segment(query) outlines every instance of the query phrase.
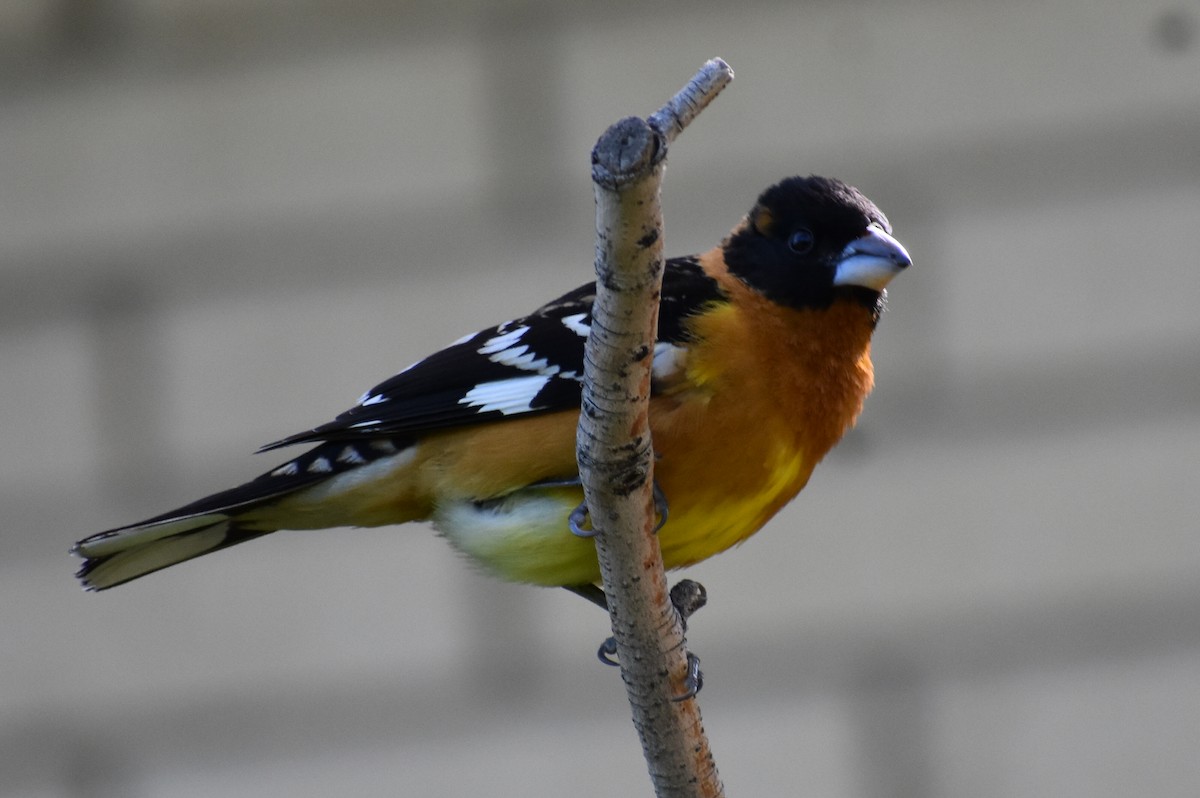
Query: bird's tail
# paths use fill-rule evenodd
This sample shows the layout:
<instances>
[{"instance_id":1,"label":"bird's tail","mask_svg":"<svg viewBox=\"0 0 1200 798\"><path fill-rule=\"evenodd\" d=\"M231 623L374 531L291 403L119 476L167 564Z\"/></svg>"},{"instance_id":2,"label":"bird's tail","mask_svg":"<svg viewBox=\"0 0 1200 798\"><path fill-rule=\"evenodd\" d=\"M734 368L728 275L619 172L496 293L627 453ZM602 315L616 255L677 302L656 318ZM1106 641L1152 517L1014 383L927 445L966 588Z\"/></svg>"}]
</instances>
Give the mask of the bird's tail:
<instances>
[{"instance_id":1,"label":"bird's tail","mask_svg":"<svg viewBox=\"0 0 1200 798\"><path fill-rule=\"evenodd\" d=\"M210 495L174 510L137 523L95 534L80 541L72 549L72 553L85 559L76 575L87 591L104 590L187 560L265 535L277 528L260 520L253 524L246 514L323 481L330 476L355 467L359 463L337 461L332 453L337 447L325 444L302 454L293 460L244 484Z\"/></svg>"},{"instance_id":2,"label":"bird's tail","mask_svg":"<svg viewBox=\"0 0 1200 798\"><path fill-rule=\"evenodd\" d=\"M377 480L387 486L411 458L411 439L376 439L363 444L331 440L303 453L292 460L242 485L220 492L145 521L95 534L76 543L71 552L85 559L77 575L86 590L99 592L164 568L262 536L280 528L308 528L347 525L376 525L383 522L376 518L322 515L317 519L275 514L270 510L277 501L324 482L345 479L345 490ZM411 519L397 516L387 518L387 524Z\"/></svg>"},{"instance_id":3,"label":"bird's tail","mask_svg":"<svg viewBox=\"0 0 1200 798\"><path fill-rule=\"evenodd\" d=\"M264 531L239 528L235 517L222 513L210 513L160 521L151 521L107 531L80 541L71 551L85 559L76 575L86 591L105 590L181 562L268 534L271 530Z\"/></svg>"}]
</instances>

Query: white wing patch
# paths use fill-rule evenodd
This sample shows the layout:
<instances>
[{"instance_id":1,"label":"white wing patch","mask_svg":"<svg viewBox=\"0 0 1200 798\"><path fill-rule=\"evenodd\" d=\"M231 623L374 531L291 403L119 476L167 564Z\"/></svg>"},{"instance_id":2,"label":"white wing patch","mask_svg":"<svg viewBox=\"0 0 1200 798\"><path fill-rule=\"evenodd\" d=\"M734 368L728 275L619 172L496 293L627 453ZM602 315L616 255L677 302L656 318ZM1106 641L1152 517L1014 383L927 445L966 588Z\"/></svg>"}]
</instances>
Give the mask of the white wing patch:
<instances>
[{"instance_id":1,"label":"white wing patch","mask_svg":"<svg viewBox=\"0 0 1200 798\"><path fill-rule=\"evenodd\" d=\"M590 326L583 321L587 318L587 313L580 313L562 317L560 320L563 325L580 336L586 338L590 332Z\"/></svg>"},{"instance_id":2,"label":"white wing patch","mask_svg":"<svg viewBox=\"0 0 1200 798\"><path fill-rule=\"evenodd\" d=\"M478 348L477 352L482 355L491 355L513 347L530 328L527 326L520 326L512 330L496 335L486 341ZM499 329L504 329L502 325Z\"/></svg>"},{"instance_id":3,"label":"white wing patch","mask_svg":"<svg viewBox=\"0 0 1200 798\"><path fill-rule=\"evenodd\" d=\"M335 499L349 491L378 482L395 479L397 472L411 464L416 458L419 447L414 445L397 451L395 445L390 448L397 453L338 474L288 497L283 501L288 504L289 510L304 509L309 515L314 510L319 512L330 499Z\"/></svg>"},{"instance_id":4,"label":"white wing patch","mask_svg":"<svg viewBox=\"0 0 1200 798\"><path fill-rule=\"evenodd\" d=\"M527 345L520 343L521 338L531 329L527 326L520 326L508 332L497 335L489 339L476 351L480 354L485 355L494 363L523 371L534 372L541 377L552 377L561 371L561 366L551 363L547 358L540 356ZM482 389L487 385L495 385L510 382L506 380L477 386L476 390ZM467 395L461 403L472 405L477 403ZM578 314L579 319L583 319L583 314Z\"/></svg>"},{"instance_id":5,"label":"white wing patch","mask_svg":"<svg viewBox=\"0 0 1200 798\"><path fill-rule=\"evenodd\" d=\"M350 465L362 465L368 462L353 446L347 445L337 457L337 461L343 463Z\"/></svg>"},{"instance_id":6,"label":"white wing patch","mask_svg":"<svg viewBox=\"0 0 1200 798\"><path fill-rule=\"evenodd\" d=\"M478 412L497 411L505 415L523 413L531 410L532 402L552 378L553 374L538 374L493 381L474 386L458 403L478 408Z\"/></svg>"},{"instance_id":7,"label":"white wing patch","mask_svg":"<svg viewBox=\"0 0 1200 798\"><path fill-rule=\"evenodd\" d=\"M518 345L489 355L489 360L507 366L526 371L531 371L548 376L553 376L561 370L557 365L551 366L546 358L540 358L525 345Z\"/></svg>"},{"instance_id":8,"label":"white wing patch","mask_svg":"<svg viewBox=\"0 0 1200 798\"><path fill-rule=\"evenodd\" d=\"M361 396L357 404L364 407L373 405L388 401L388 397L383 394L378 394L372 395L369 391Z\"/></svg>"},{"instance_id":9,"label":"white wing patch","mask_svg":"<svg viewBox=\"0 0 1200 798\"><path fill-rule=\"evenodd\" d=\"M687 352L685 348L664 342L660 342L655 345L652 364L652 379L662 382L669 382L683 372L686 367L686 358Z\"/></svg>"}]
</instances>

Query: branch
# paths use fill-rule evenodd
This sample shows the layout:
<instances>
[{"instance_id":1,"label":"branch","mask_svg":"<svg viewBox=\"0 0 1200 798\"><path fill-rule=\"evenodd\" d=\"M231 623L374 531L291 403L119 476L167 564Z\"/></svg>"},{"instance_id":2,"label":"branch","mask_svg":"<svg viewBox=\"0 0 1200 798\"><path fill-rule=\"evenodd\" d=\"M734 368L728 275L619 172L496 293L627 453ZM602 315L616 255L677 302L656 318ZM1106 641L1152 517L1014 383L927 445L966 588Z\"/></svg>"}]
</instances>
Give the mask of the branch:
<instances>
[{"instance_id":1,"label":"branch","mask_svg":"<svg viewBox=\"0 0 1200 798\"><path fill-rule=\"evenodd\" d=\"M577 457L596 542L601 572L623 677L657 796L723 796L723 790L702 725L696 700L672 700L684 693L688 666L682 621L670 602L660 549L654 532L653 455L648 410L652 361L663 269L663 243L660 188L668 145L734 76L726 63L714 58L665 106L646 120L630 117L617 122L600 137L591 155L597 210L596 264L597 292L586 352L583 400L577 439Z\"/></svg>"}]
</instances>

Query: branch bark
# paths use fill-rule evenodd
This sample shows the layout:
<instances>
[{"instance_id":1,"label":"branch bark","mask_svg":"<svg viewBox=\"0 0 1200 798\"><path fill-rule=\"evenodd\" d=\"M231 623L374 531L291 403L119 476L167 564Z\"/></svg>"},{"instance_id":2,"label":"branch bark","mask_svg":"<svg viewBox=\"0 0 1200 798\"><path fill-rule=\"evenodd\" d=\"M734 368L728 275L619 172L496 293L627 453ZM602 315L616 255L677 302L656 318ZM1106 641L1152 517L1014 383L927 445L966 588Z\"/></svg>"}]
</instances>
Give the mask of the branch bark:
<instances>
[{"instance_id":1,"label":"branch bark","mask_svg":"<svg viewBox=\"0 0 1200 798\"><path fill-rule=\"evenodd\" d=\"M591 156L597 211L596 268L597 288L592 327L586 346L584 392L577 441L577 457L596 542L602 577L623 678L657 796L723 796L723 789L704 731L696 700L673 700L686 692L687 658L682 620L671 604L660 550L654 531L655 516L652 485L654 454L648 416L650 381L663 269L663 232L660 191L668 145L733 78L732 70L718 58L707 63L678 94L648 119L625 118L602 134Z\"/></svg>"}]
</instances>

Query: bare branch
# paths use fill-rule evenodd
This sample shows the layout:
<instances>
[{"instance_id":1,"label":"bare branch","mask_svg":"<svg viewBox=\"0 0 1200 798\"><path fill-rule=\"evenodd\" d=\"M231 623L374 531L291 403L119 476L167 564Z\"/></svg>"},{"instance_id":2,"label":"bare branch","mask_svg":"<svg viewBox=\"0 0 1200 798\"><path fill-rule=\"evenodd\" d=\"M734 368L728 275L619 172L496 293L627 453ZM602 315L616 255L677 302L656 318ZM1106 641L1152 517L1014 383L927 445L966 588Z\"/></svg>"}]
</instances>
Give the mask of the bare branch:
<instances>
[{"instance_id":1,"label":"bare branch","mask_svg":"<svg viewBox=\"0 0 1200 798\"><path fill-rule=\"evenodd\" d=\"M670 144L691 122L724 88L734 77L732 69L721 58L714 58L707 62L695 76L661 109L649 117L648 122L655 129L661 131Z\"/></svg>"},{"instance_id":2,"label":"bare branch","mask_svg":"<svg viewBox=\"0 0 1200 798\"><path fill-rule=\"evenodd\" d=\"M598 141L592 155L597 212L596 268L597 294L586 352L584 392L577 444L580 471L596 537L600 566L624 680L657 796L719 796L724 795L695 700L673 700L684 693L688 666L682 624L670 601L661 555L654 531L653 454L648 411L650 377L663 269L663 242L660 190L668 145L732 78L730 67L718 59L709 62L666 106L646 120L629 117L614 124Z\"/></svg>"}]
</instances>

